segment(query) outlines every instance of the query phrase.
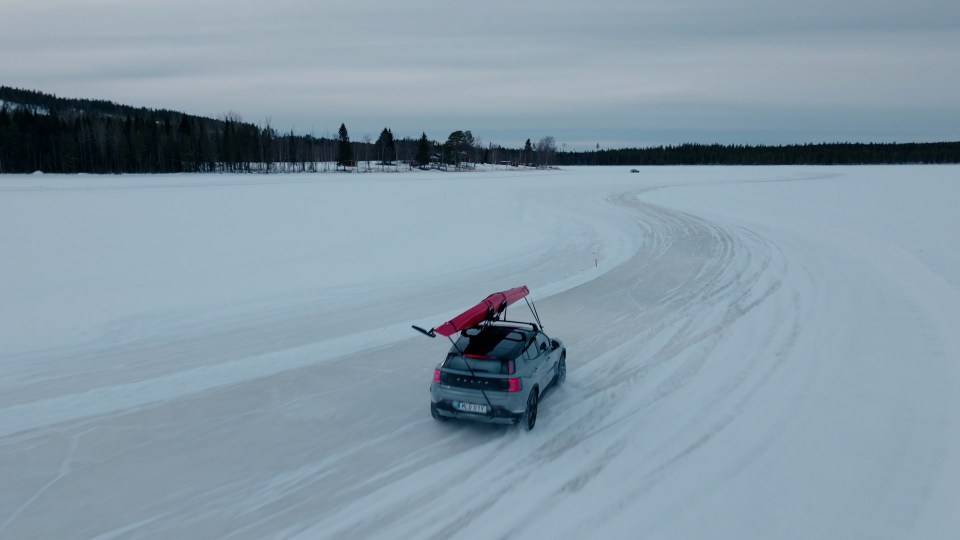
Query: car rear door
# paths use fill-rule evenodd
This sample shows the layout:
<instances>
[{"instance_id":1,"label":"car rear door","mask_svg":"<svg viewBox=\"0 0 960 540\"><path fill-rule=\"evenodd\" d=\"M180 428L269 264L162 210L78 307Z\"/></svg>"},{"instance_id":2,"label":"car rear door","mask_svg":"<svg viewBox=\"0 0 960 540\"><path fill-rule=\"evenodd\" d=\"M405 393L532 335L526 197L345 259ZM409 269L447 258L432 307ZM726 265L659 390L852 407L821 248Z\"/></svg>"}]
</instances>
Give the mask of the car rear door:
<instances>
[{"instance_id":1,"label":"car rear door","mask_svg":"<svg viewBox=\"0 0 960 540\"><path fill-rule=\"evenodd\" d=\"M537 360L540 365L539 369L540 377L539 383L542 391L550 383L554 375L554 364L552 351L549 340L546 335L538 331L535 338L536 342L536 348L540 355Z\"/></svg>"},{"instance_id":2,"label":"car rear door","mask_svg":"<svg viewBox=\"0 0 960 540\"><path fill-rule=\"evenodd\" d=\"M535 336L531 336L528 341L521 356L525 365L525 370L531 381L531 388L534 386L539 386L542 392L543 386L542 382L543 376L543 359L536 340Z\"/></svg>"}]
</instances>

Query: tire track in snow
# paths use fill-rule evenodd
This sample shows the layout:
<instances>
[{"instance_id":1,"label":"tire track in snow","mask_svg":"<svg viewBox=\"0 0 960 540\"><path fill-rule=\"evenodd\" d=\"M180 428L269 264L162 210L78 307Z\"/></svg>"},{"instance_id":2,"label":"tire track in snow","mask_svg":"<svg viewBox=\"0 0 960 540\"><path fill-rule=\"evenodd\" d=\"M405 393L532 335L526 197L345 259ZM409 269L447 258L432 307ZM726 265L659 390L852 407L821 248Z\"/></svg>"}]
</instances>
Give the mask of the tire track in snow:
<instances>
[{"instance_id":1,"label":"tire track in snow","mask_svg":"<svg viewBox=\"0 0 960 540\"><path fill-rule=\"evenodd\" d=\"M592 459L581 460L573 470L574 477L565 483L533 513L546 513L571 491L579 491L615 464L617 455L627 450L636 453L638 444L651 447L646 452L656 457L637 468L648 472L637 477L644 491L654 488L657 479L675 463L704 446L738 416L736 410L715 420L705 420L712 409L731 407L731 396L736 396L735 410L749 400L765 375L779 367L775 362L755 371L769 350L782 359L791 347L798 330L795 315L771 320L764 340L758 340L760 354L754 355L754 361L726 375L712 400L702 405L702 415L691 415L691 419L673 431L673 436L656 444L641 442L634 428L646 424L645 417L667 402L685 399L677 396L691 380L697 383L707 363L726 360L715 355L716 343L741 319L762 303L779 302L780 276L785 271L783 257L762 238L745 230L730 231L690 216L674 216L648 206L643 214L657 217L666 230L681 231L670 240L675 250L680 243L693 241L708 262L678 278L686 281L688 287L663 287L664 282L640 283L626 289L632 299L647 286L663 295L645 293L645 303L638 312L651 310L661 323L620 344L603 362L597 362L596 377L585 381L584 394L605 396L600 405L590 407L587 414L542 447L544 464L561 458L575 446L590 442ZM584 535L591 531L591 522L603 522L629 506L638 494L629 492L617 498L620 509L613 508L592 517L584 516L585 525L578 530ZM528 528L525 524L510 536ZM771 273L772 262L779 266ZM743 385L751 387L737 393ZM796 311L795 303L787 311Z\"/></svg>"},{"instance_id":2,"label":"tire track in snow","mask_svg":"<svg viewBox=\"0 0 960 540\"><path fill-rule=\"evenodd\" d=\"M512 538L543 523L516 516L514 522L504 500L516 500L541 481L554 486L551 494L525 516L543 516L560 501L574 498L626 450L635 450L646 413L672 398L703 370L717 344L727 330L760 305L782 296L777 275L785 270L779 254L759 236L744 230L729 230L693 216L638 202L635 193L623 192L609 195L609 205L632 212L646 241L634 258L598 279L560 295L539 301L541 311L575 316L551 317L550 327L568 343L571 373L566 386L546 394L540 422L550 428L512 435L507 451L518 460L515 465L503 467L504 462L471 471L470 478L483 479L483 487L462 478L436 482L444 487L433 493L433 505L413 507L404 503L399 486L395 499L390 488L379 490L377 503L366 498L354 502L390 510L359 513L374 519L323 528L326 535L371 537L415 534L438 538L455 537L494 515L506 526L488 531L493 535ZM706 427L693 422L686 425L698 434L690 443L674 440L662 441L661 451L667 453L652 465L655 474L708 442L725 424L716 422ZM745 375L752 363L729 375L706 408L715 407L739 388L755 382L755 377ZM790 349L790 339L781 339L778 328L784 321L772 320L763 350ZM473 487L469 500L457 500L453 490L466 484ZM576 463L568 470L556 471L555 462L572 460ZM577 356L578 349L601 353L590 360ZM738 397L742 401L750 400L749 390ZM582 325L584 319L597 324Z\"/></svg>"},{"instance_id":3,"label":"tire track in snow","mask_svg":"<svg viewBox=\"0 0 960 540\"><path fill-rule=\"evenodd\" d=\"M934 501L926 531L951 530L956 466L939 478L938 464L952 464L945 434L930 434L930 422L950 415L920 417L916 411L939 401L901 395L891 404L869 384L877 368L861 356L897 342L896 323L916 324L927 315L942 324L957 317L930 315L928 306L896 287L877 295L877 285L892 283L902 264L871 272L863 261L884 250L868 250L836 263L820 241L720 220L711 220L642 202L635 190L605 194L610 213L629 217L639 238L637 256L590 282L537 302L551 332L564 339L570 349L570 375L565 386L545 396L537 429L529 433L511 428L433 423L426 410L426 382L436 351L416 340L401 340L331 362L288 370L115 417L105 417L76 450L77 466L14 517L5 533L62 538L75 530L142 537L319 538L510 538L533 534L560 538L607 537L690 537L690 523L717 525L719 536L741 537L753 518L769 536L863 536L863 523L909 534L911 522ZM105 496L124 497L124 516L97 504L57 530L47 516L89 485L103 486ZM832 384L877 401L887 414L855 414L838 407L837 414L869 423L832 426L815 401L834 397ZM90 427L81 423L60 428L62 433L8 438L10 450L39 455L48 441ZM59 449L47 452L51 474L40 482L20 481L24 499L10 497L1 517L6 518L53 476L64 457ZM877 336L854 320L856 312L893 311L890 336ZM877 444L841 448L847 431L871 432ZM837 354L838 345L852 360L844 371L821 360L822 352ZM859 332L882 342L863 349L846 335ZM809 485L828 488L814 500L796 499ZM919 372L901 367L904 384L937 371ZM875 460L861 462L841 453L855 451ZM939 327L928 336L934 342L950 331ZM159 486L165 491L152 497L141 492ZM133 452L128 439L144 433ZM841 251L861 242L837 241ZM820 520L814 528L799 520L810 517ZM120 429L134 434L110 439ZM551 249L537 256L562 256ZM22 451L28 441L39 451Z\"/></svg>"}]
</instances>

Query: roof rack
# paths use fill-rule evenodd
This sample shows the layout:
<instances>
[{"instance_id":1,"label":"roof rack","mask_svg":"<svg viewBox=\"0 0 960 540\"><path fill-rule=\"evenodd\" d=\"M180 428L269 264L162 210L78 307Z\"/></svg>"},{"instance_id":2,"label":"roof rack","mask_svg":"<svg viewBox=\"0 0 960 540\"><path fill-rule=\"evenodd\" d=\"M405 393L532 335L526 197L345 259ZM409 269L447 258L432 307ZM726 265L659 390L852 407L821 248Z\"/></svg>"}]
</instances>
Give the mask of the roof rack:
<instances>
[{"instance_id":1,"label":"roof rack","mask_svg":"<svg viewBox=\"0 0 960 540\"><path fill-rule=\"evenodd\" d=\"M524 325L529 326L534 331L540 331L540 327L536 323L525 321L501 320L494 320L490 321L485 321L479 325L473 327L475 328L479 327L480 328L487 326L491 326Z\"/></svg>"}]
</instances>

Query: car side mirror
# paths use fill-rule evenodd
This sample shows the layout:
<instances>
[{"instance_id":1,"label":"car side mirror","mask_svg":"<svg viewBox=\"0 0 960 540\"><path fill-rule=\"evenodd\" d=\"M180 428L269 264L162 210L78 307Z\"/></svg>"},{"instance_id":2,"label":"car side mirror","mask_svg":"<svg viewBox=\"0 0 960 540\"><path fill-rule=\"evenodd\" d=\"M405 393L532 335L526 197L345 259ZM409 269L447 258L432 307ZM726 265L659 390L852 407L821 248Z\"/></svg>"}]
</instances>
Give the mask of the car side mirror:
<instances>
[{"instance_id":1,"label":"car side mirror","mask_svg":"<svg viewBox=\"0 0 960 540\"><path fill-rule=\"evenodd\" d=\"M552 340L551 343L554 350L558 349L560 347L560 343L556 340Z\"/></svg>"}]
</instances>

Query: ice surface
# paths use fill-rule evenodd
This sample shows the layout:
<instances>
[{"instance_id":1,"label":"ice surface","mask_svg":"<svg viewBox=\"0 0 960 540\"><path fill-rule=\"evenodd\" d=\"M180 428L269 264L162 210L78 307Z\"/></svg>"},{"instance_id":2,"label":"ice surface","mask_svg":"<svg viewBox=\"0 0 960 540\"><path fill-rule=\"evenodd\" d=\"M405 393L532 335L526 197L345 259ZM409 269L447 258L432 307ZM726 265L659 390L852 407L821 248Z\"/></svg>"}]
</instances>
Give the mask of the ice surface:
<instances>
[{"instance_id":1,"label":"ice surface","mask_svg":"<svg viewBox=\"0 0 960 540\"><path fill-rule=\"evenodd\" d=\"M337 175L1 176L0 189L0 538L510 538L533 534L562 538L954 538L960 527L960 254L957 248L960 167L770 167L589 168L550 171ZM569 350L567 383L544 397L536 430L432 421L426 385L447 345L412 332L410 324L430 327L491 293L524 284L530 286L548 333L564 340Z\"/></svg>"}]
</instances>

